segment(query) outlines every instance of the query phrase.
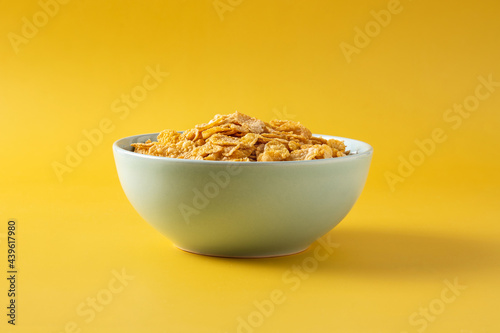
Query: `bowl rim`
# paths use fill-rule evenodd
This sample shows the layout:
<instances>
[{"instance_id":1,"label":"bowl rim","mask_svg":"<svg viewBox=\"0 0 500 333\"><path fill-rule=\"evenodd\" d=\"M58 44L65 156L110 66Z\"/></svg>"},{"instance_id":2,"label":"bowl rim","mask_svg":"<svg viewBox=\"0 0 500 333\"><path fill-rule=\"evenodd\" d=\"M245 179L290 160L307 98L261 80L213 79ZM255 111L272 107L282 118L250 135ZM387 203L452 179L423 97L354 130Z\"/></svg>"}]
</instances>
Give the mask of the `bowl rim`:
<instances>
[{"instance_id":1,"label":"bowl rim","mask_svg":"<svg viewBox=\"0 0 500 333\"><path fill-rule=\"evenodd\" d=\"M119 146L119 142L127 140L132 140L135 138L153 136L157 136L160 132L153 133L141 134L124 137L117 140L113 143L113 151L117 153L124 154L131 157L180 163L210 164L213 165L217 164L222 165L254 165L258 166L283 165L311 164L326 163L337 163L355 159L373 154L373 147L369 144L359 140L336 136L320 134L312 134L315 136L325 137L340 140L348 140L354 142L363 146L364 151L360 153L352 154L346 156L333 158L312 160L286 161L257 162L253 161L220 161L204 160L182 159L169 157L157 156L136 153Z\"/></svg>"}]
</instances>

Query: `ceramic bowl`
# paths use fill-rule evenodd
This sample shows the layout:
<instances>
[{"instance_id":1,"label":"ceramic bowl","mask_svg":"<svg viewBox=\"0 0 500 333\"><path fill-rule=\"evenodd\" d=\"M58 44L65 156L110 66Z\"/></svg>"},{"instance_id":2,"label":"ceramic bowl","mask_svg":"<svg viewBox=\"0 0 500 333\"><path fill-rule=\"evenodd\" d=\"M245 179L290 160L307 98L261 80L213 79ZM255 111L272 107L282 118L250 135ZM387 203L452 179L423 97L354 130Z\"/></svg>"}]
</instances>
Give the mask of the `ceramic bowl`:
<instances>
[{"instance_id":1,"label":"ceramic bowl","mask_svg":"<svg viewBox=\"0 0 500 333\"><path fill-rule=\"evenodd\" d=\"M368 144L352 139L314 134L327 139L334 138L343 141L352 154L344 157L307 161L265 162L238 162L187 160L152 156L134 153L130 143L144 142L148 139L156 141L157 133L127 137L116 141L113 146L114 157L120 181L127 198L142 218L173 242L175 246L183 250L204 255L231 257L267 257L287 255L304 251L317 239L335 227L349 212L361 193L367 178L373 150Z\"/></svg>"}]
</instances>

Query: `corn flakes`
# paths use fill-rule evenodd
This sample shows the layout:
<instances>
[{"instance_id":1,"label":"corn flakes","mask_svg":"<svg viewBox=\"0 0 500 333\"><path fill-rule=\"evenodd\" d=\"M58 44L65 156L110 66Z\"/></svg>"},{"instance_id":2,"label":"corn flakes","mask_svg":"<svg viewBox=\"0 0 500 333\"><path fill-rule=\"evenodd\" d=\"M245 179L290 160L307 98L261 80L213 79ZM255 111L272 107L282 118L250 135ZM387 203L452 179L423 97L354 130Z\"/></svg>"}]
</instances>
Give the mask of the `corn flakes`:
<instances>
[{"instance_id":1,"label":"corn flakes","mask_svg":"<svg viewBox=\"0 0 500 333\"><path fill-rule=\"evenodd\" d=\"M237 112L227 115L217 115L207 123L198 125L181 133L168 129L159 133L156 143L148 140L144 143L133 143L134 152L148 155L186 159L224 161L255 161L259 162L278 161L289 161L325 159L345 156L349 154L344 143L335 139L326 139L313 136L311 131L298 122L286 120L272 120L268 123L236 111Z\"/></svg>"}]
</instances>

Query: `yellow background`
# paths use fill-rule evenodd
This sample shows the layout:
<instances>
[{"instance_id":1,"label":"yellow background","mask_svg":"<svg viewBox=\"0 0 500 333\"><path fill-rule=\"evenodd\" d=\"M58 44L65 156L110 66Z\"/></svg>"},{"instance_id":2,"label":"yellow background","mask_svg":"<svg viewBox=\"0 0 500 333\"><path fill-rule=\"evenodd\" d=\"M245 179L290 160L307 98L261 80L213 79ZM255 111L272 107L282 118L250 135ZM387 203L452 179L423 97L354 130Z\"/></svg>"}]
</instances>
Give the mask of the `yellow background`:
<instances>
[{"instance_id":1,"label":"yellow background","mask_svg":"<svg viewBox=\"0 0 500 333\"><path fill-rule=\"evenodd\" d=\"M247 318L274 289L283 291L286 298L253 332L430 332L481 333L500 331L500 246L499 241L500 87L496 87L455 130L444 118L446 110L474 95L481 76L500 83L500 6L497 1L455 1L403 0L387 25L372 33L371 42L346 58L340 45L355 45L356 27L363 30L374 18L370 11L386 10L391 1L307 1L221 0L227 10L219 15L212 0L142 1L72 1L61 5L45 23L37 0L0 2L0 122L2 138L0 188L0 262L3 275L7 268L5 234L9 218L18 219L18 315L16 327L6 324L7 282L1 278L1 332L64 332L68 323L75 322L77 332L238 332L238 318ZM282 276L294 267L314 258L313 250L290 257L256 260L235 260L204 257L181 252L139 217L127 200L118 182L111 150L112 143L122 137L170 128L180 130L211 119L215 113L230 113L236 110L264 119L286 118L302 122L316 133L350 137L370 143L376 149L365 190L349 216L327 236L340 246L292 291ZM65 163L67 145L74 148L85 139L82 131L95 129L103 119L109 119L114 127L71 172L64 173L60 182L53 168L53 162ZM124 271L134 278L89 322L76 312L79 305L107 289L115 271ZM170 73L123 119L113 111L112 103L142 84L149 68ZM390 187L387 174L397 175L400 159L418 155L416 141L428 139L435 128L442 129L446 136L414 171ZM11 41L13 34L22 37L23 17L32 23L34 14L42 24L35 35L14 47ZM456 280L466 287L452 303L439 303L447 283ZM426 325L410 321L416 311L445 304Z\"/></svg>"}]
</instances>

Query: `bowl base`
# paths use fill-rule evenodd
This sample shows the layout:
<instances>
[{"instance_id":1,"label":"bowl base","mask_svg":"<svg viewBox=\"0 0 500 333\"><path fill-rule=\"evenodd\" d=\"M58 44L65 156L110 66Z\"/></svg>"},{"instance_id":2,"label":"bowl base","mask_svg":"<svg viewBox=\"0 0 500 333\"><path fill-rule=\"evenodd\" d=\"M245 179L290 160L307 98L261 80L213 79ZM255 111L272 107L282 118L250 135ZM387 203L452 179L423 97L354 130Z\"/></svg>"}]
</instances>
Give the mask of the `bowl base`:
<instances>
[{"instance_id":1,"label":"bowl base","mask_svg":"<svg viewBox=\"0 0 500 333\"><path fill-rule=\"evenodd\" d=\"M200 255L212 257L226 258L247 259L252 259L271 258L289 256L299 254L304 252L308 250L309 246L305 248L298 251L294 251L289 253L278 254L266 255L234 255L226 254L228 255L204 253L191 250L185 249L174 244L174 247L184 252Z\"/></svg>"}]
</instances>

